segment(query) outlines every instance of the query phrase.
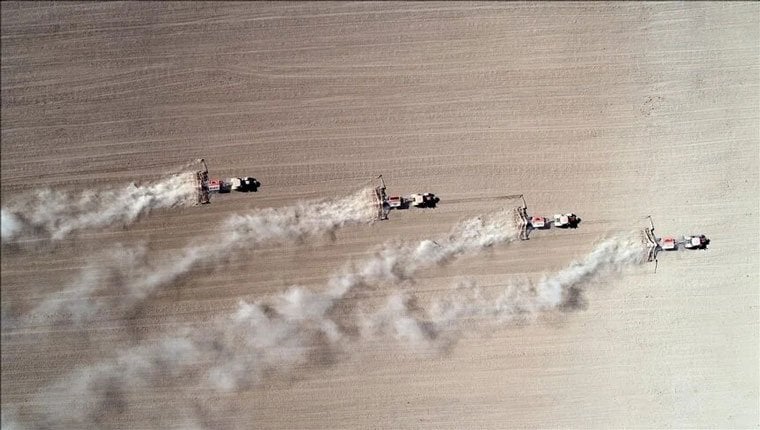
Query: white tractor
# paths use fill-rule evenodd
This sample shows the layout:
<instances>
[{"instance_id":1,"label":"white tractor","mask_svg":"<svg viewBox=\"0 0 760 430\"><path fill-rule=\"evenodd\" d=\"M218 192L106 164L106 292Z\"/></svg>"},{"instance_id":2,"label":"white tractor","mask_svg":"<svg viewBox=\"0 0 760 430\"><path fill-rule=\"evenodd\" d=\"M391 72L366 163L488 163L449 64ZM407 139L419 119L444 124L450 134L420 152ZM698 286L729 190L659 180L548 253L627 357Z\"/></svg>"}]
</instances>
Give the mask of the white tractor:
<instances>
[{"instance_id":1,"label":"white tractor","mask_svg":"<svg viewBox=\"0 0 760 430\"><path fill-rule=\"evenodd\" d=\"M386 186L382 174L375 178L379 180L379 185L374 188L374 204L377 210L377 220L383 220L388 219L388 213L393 209L397 210L413 208L434 208L440 199L432 193L417 193L406 196L388 196L386 193Z\"/></svg>"},{"instance_id":2,"label":"white tractor","mask_svg":"<svg viewBox=\"0 0 760 430\"><path fill-rule=\"evenodd\" d=\"M683 241L685 249L706 249L710 242L710 240L704 235L689 235L685 236Z\"/></svg>"},{"instance_id":3,"label":"white tractor","mask_svg":"<svg viewBox=\"0 0 760 430\"><path fill-rule=\"evenodd\" d=\"M242 177L238 178L231 178L226 181L230 184L231 190L242 192L256 192L261 184L255 178L251 177Z\"/></svg>"},{"instance_id":4,"label":"white tractor","mask_svg":"<svg viewBox=\"0 0 760 430\"><path fill-rule=\"evenodd\" d=\"M704 235L688 235L684 236L682 241L678 241L675 237L669 236L657 239L654 234L654 225L651 216L648 216L650 223L650 227L643 230L645 243L647 247L647 261L655 261L655 272L656 274L658 258L657 257L659 251L677 251L682 244L685 249L706 249L711 241Z\"/></svg>"},{"instance_id":5,"label":"white tractor","mask_svg":"<svg viewBox=\"0 0 760 430\"><path fill-rule=\"evenodd\" d=\"M410 199L413 206L419 208L430 208L435 207L439 199L432 193L416 193L410 195Z\"/></svg>"},{"instance_id":6,"label":"white tractor","mask_svg":"<svg viewBox=\"0 0 760 430\"><path fill-rule=\"evenodd\" d=\"M242 192L257 191L261 184L255 178L251 177L233 178L227 179L209 178L207 165L204 159L195 160L202 165L202 169L195 172L196 185L197 191L197 204L208 204L210 201L210 194L215 193L228 193L233 190Z\"/></svg>"},{"instance_id":7,"label":"white tractor","mask_svg":"<svg viewBox=\"0 0 760 430\"><path fill-rule=\"evenodd\" d=\"M578 218L575 214L571 213L567 213L565 214L555 214L553 223L555 227L562 228L576 228L580 222L580 218Z\"/></svg>"}]
</instances>

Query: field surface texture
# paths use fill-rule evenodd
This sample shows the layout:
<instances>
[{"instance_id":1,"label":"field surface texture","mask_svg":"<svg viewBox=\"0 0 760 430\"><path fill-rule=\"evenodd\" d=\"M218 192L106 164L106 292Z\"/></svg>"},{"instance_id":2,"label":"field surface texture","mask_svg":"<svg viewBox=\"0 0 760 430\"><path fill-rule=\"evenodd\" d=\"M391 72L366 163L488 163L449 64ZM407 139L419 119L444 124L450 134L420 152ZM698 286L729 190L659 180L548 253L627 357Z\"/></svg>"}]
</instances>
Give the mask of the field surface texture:
<instances>
[{"instance_id":1,"label":"field surface texture","mask_svg":"<svg viewBox=\"0 0 760 430\"><path fill-rule=\"evenodd\" d=\"M0 195L2 199L2 428L391 428L758 428L759 417L760 127L760 8L757 3L499 3L298 3L2 2L2 126ZM257 192L213 195L210 205L194 206L190 161L205 157L212 177L254 176L263 184ZM706 234L710 249L660 253L658 268L639 259L635 232L648 225L651 214L658 235ZM392 211L388 220L373 222L368 188L381 173L392 196L431 191L442 199L436 208ZM511 215L523 193L531 216L573 212L583 218L578 228L533 231L528 241L517 240Z\"/></svg>"}]
</instances>

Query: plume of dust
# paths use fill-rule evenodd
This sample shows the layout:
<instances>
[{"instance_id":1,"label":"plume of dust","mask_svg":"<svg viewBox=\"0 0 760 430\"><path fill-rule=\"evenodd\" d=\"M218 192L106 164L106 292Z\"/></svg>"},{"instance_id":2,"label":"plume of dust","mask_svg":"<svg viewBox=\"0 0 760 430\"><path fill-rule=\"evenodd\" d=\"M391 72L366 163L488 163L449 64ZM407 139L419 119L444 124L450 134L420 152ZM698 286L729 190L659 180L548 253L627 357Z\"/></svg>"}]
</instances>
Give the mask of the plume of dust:
<instances>
[{"instance_id":1,"label":"plume of dust","mask_svg":"<svg viewBox=\"0 0 760 430\"><path fill-rule=\"evenodd\" d=\"M182 381L196 380L182 389L208 390L208 385L224 393L255 385L273 372L285 372L301 364L332 362L333 355L356 343L390 335L419 351L440 351L441 347L450 345L463 335L461 327L465 321L480 318L495 324L512 321L517 317L560 309L572 300L573 289L580 289L607 276L644 262L645 247L640 241L629 236L621 236L602 241L591 253L560 271L542 278L535 284L509 285L494 299L486 299L474 285L461 286L453 295L436 301L426 310L412 296L399 293L391 295L379 311L371 315L357 315L351 323L359 337L346 334L335 321L332 312L342 296L334 287L320 293L296 286L272 298L252 303L241 301L233 314L216 320L206 330L191 330L151 343L122 351L115 359L78 370L40 393L37 402L46 405L45 420L60 422L73 427L102 422L102 417L139 405L140 392L149 385L164 384L163 379L172 378ZM357 263L358 270L366 265Z\"/></svg>"},{"instance_id":2,"label":"plume of dust","mask_svg":"<svg viewBox=\"0 0 760 430\"><path fill-rule=\"evenodd\" d=\"M71 321L79 324L91 321L107 311L111 319L114 310L128 311L132 309L160 288L170 284L202 263L207 264L217 263L241 248L251 249L266 243L283 243L321 234L334 233L337 229L351 224L372 222L376 214L370 189L364 189L349 196L337 199L300 203L292 206L259 210L243 215L236 214L228 218L217 233L188 246L158 261L150 260L145 247L128 248L118 247L107 254L105 258L83 269L78 278L61 292L45 300L24 319L29 322L54 321ZM97 295L107 288L116 289L110 296L117 298L119 302L109 303Z\"/></svg>"},{"instance_id":3,"label":"plume of dust","mask_svg":"<svg viewBox=\"0 0 760 430\"><path fill-rule=\"evenodd\" d=\"M435 241L429 240L406 244L387 244L368 258L347 267L331 278L325 291L315 291L295 286L272 298L251 303L240 301L234 313L212 322L206 330L188 331L183 338L169 337L157 344L137 347L123 352L113 361L79 370L48 390L41 402L57 405L46 414L51 420L63 413L66 422L76 425L88 423L112 409L115 405L127 403L126 394L160 374L170 365L172 373L191 374L199 362L213 363L213 367L199 372L200 387L211 386L222 392L229 392L258 383L272 372L284 372L296 365L329 361L352 340L341 328L334 318L335 307L355 287L374 283L407 279L422 268L447 263L462 255L477 253L494 245L514 240L519 233L508 211L484 218L473 218L458 225L446 236ZM366 216L374 217L373 207L368 211L357 195L340 204L321 204L314 206L301 206L297 211L269 211L267 216L256 214L231 218L228 224L235 226L224 243L246 242L255 237L297 237L339 225L349 219L362 219ZM182 345L184 352L175 363L165 359L167 350L166 341L171 345ZM51 393L70 391L73 386L77 405L67 405L62 396ZM165 279L169 276L152 274L150 279Z\"/></svg>"},{"instance_id":4,"label":"plume of dust","mask_svg":"<svg viewBox=\"0 0 760 430\"><path fill-rule=\"evenodd\" d=\"M122 188L103 191L88 190L75 194L47 189L40 190L9 208L2 208L2 242L10 241L22 233L41 233L53 240L60 240L74 232L88 229L101 228L119 223L130 224L139 217L155 209L167 208L191 204L195 201L197 191L194 174L190 172L182 172L143 186L138 186L133 183Z\"/></svg>"},{"instance_id":5,"label":"plume of dust","mask_svg":"<svg viewBox=\"0 0 760 430\"><path fill-rule=\"evenodd\" d=\"M463 253L482 249L496 243L477 234L463 233L435 242L437 251L411 252L407 250L429 249L430 245L402 246L406 256L417 256L412 261L387 263L386 252L381 252L353 266L355 273L344 272L332 278L326 291L318 292L296 286L270 299L251 303L241 301L233 314L215 321L205 330L186 331L183 335L168 337L156 343L132 348L122 352L114 360L79 370L40 394L39 404L52 405L45 414L51 422L60 420L73 426L96 422L104 415L122 410L138 400L129 396L138 396L139 390L168 374L186 380L192 375L197 376L197 389L206 390L209 385L223 392L236 390L259 382L272 372L284 372L300 364L331 361L330 355L355 342L390 334L414 346L439 345L460 335L459 324L468 319L488 318L495 322L509 321L520 315L549 311L565 306L571 299L571 290L582 288L604 276L644 261L644 244L629 236L616 237L600 243L589 255L550 276L544 276L537 284L508 286L495 300L487 300L472 286L445 299L436 301L428 310L424 309L409 295L393 294L382 309L369 317L359 315L352 323L359 337L348 336L335 321L332 313L336 305L351 288L370 282L401 279L427 264L442 264ZM476 224L465 222L470 228L456 228L451 232L471 232Z\"/></svg>"},{"instance_id":6,"label":"plume of dust","mask_svg":"<svg viewBox=\"0 0 760 430\"><path fill-rule=\"evenodd\" d=\"M120 413L129 404L139 403L142 391L151 386L162 384L166 379L178 377L189 369L198 358L199 351L194 343L186 337L166 337L157 344L139 346L120 352L117 357L110 361L78 369L36 395L35 401L45 405L42 418L49 427L70 428L99 427L109 414Z\"/></svg>"},{"instance_id":7,"label":"plume of dust","mask_svg":"<svg viewBox=\"0 0 760 430\"><path fill-rule=\"evenodd\" d=\"M4 209L0 209L0 236L3 242L13 239L18 234L19 234L22 228L22 223L19 218L9 211L3 208Z\"/></svg>"},{"instance_id":8,"label":"plume of dust","mask_svg":"<svg viewBox=\"0 0 760 430\"><path fill-rule=\"evenodd\" d=\"M114 300L125 300L130 301L137 300L143 292L132 283L140 277L136 268L144 267L150 263L147 257L147 248L142 245L134 247L127 247L115 245L106 250L101 257L105 260L88 259L88 263L80 272L77 278L61 291L51 294L31 311L21 319L21 325L53 324L63 321L70 321L78 325L82 325L96 318L101 310L106 307L106 300L112 300L111 309L120 304ZM127 291L116 291L112 294L98 296L106 290L106 286L117 286L126 287Z\"/></svg>"},{"instance_id":9,"label":"plume of dust","mask_svg":"<svg viewBox=\"0 0 760 430\"><path fill-rule=\"evenodd\" d=\"M140 395L150 387L188 383L180 391L197 390L201 393L208 390L209 384L220 392L227 392L260 382L267 374L274 371L281 372L314 359L313 353L340 341L341 335L335 325L325 314L330 305L329 300L324 294L314 293L302 288L293 288L269 300L251 304L241 301L234 313L204 325L204 329L189 330L121 351L115 358L79 369L38 393L35 403L45 405L40 418L44 422L67 428L87 427L102 424L110 417L117 416L127 410L133 413L144 403ZM214 368L208 369L210 363L215 363Z\"/></svg>"},{"instance_id":10,"label":"plume of dust","mask_svg":"<svg viewBox=\"0 0 760 430\"><path fill-rule=\"evenodd\" d=\"M256 382L269 370L275 368L282 370L315 358L322 360L337 352L344 343L349 341L334 318L337 305L343 302L347 295L356 287L384 282L397 282L409 279L422 268L449 263L459 256L478 253L497 244L512 241L519 236L519 228L514 222L510 210L485 217L472 218L455 226L448 235L438 240L423 240L416 243L387 243L368 258L347 266L329 280L325 291L316 292L300 287L292 287L269 304L262 302L252 304L242 301L237 312L226 326L226 331L222 337L225 353L214 361L218 364L209 372L209 382L221 391L230 391Z\"/></svg>"},{"instance_id":11,"label":"plume of dust","mask_svg":"<svg viewBox=\"0 0 760 430\"><path fill-rule=\"evenodd\" d=\"M335 307L354 287L380 282L407 279L422 268L446 263L461 255L477 253L496 244L508 242L518 237L519 230L507 213L499 213L485 218L474 218L459 224L445 237L436 241L426 240L410 244L387 244L370 257L344 269L342 273L331 278L326 292L316 292L300 287L293 287L271 300L252 303L241 301L236 312L232 316L216 323L212 334L199 334L195 343L207 356L212 355L216 364L208 373L209 382L220 391L230 391L258 382L273 369L283 370L307 362L315 356L333 353L346 338L331 315ZM363 192L342 200L337 204L323 202L244 216L233 217L227 225L233 225L230 236L218 243L226 249L234 243L249 244L253 241L277 238L296 238L335 228L350 220L357 221L374 217L373 207L363 198L368 194ZM164 280L171 278L170 272L153 272L149 278ZM174 270L180 270L186 264L168 264ZM196 255L194 251L185 255Z\"/></svg>"},{"instance_id":12,"label":"plume of dust","mask_svg":"<svg viewBox=\"0 0 760 430\"><path fill-rule=\"evenodd\" d=\"M414 243L386 243L369 258L346 267L341 275L335 276L330 280L331 294L342 297L355 287L365 284L374 284L382 282L398 282L410 279L419 269L445 264L460 256L474 254L497 245L512 242L519 237L520 227L511 215L514 210L495 213L486 217L477 217L469 219L456 225L447 236L436 240L427 239Z\"/></svg>"},{"instance_id":13,"label":"plume of dust","mask_svg":"<svg viewBox=\"0 0 760 430\"><path fill-rule=\"evenodd\" d=\"M403 280L425 265L445 264L458 256L484 249L512 236L491 235L491 223L482 220L478 222L468 221L456 227L446 239L397 247L405 259L390 258L390 244L368 259L348 267L331 279L326 290L318 292L296 286L272 298L251 303L241 301L233 314L211 322L208 329L187 331L152 344L140 346L123 351L113 360L79 370L41 394L40 404L52 404L45 416L52 421L61 418L73 426L96 422L105 414L124 409L138 400L131 397L166 374L187 380L191 374L197 376L197 388L204 391L209 385L223 392L236 390L259 382L272 372L283 372L301 364L331 361L331 355L342 350L353 341L363 341L388 333L411 344L426 346L450 340L460 334L459 323L472 318L489 318L496 322L509 321L522 314L531 314L561 308L571 300L572 290L582 288L606 275L643 262L644 246L639 240L624 236L603 241L586 257L535 284L509 286L494 300L486 300L475 287L434 303L427 311L409 295L393 294L382 309L369 317L359 315L351 323L359 338L348 334L334 320L335 307L352 288L374 282Z\"/></svg>"},{"instance_id":14,"label":"plume of dust","mask_svg":"<svg viewBox=\"0 0 760 430\"><path fill-rule=\"evenodd\" d=\"M0 415L0 430L20 430L24 428L20 425L18 421L14 410L10 410L4 406Z\"/></svg>"},{"instance_id":15,"label":"plume of dust","mask_svg":"<svg viewBox=\"0 0 760 430\"><path fill-rule=\"evenodd\" d=\"M646 247L638 233L618 236L602 241L588 255L556 273L543 277L536 283L507 283L505 288L494 297L486 298L474 283L457 286L449 297L432 301L428 309L423 309L412 295L395 293L389 297L385 306L373 314L363 316L360 322L364 336L390 335L408 342L415 347L428 348L448 347L462 335L461 330L464 323L477 319L503 323L558 309L572 309L579 305L580 295L585 287L609 275L621 272L626 268L644 263L646 259Z\"/></svg>"}]
</instances>

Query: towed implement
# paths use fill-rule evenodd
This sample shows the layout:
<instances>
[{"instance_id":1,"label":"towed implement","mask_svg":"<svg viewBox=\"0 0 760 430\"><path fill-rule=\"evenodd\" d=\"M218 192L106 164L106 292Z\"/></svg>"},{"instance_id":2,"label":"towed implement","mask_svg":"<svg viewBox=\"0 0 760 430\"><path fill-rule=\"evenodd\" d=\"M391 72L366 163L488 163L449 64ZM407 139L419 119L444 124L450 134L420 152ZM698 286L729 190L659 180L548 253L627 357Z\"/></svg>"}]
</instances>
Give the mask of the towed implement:
<instances>
[{"instance_id":1,"label":"towed implement","mask_svg":"<svg viewBox=\"0 0 760 430\"><path fill-rule=\"evenodd\" d=\"M195 176L197 195L197 204L206 204L210 203L210 194L219 193L217 194L228 193L232 191L243 192L256 192L261 185L259 181L252 177L243 177L223 179L209 178L207 165L204 159L196 160L201 164L202 169L195 172Z\"/></svg>"},{"instance_id":2,"label":"towed implement","mask_svg":"<svg viewBox=\"0 0 760 430\"><path fill-rule=\"evenodd\" d=\"M647 246L648 252L647 260L650 262L654 261L656 263L655 268L655 272L657 267L657 256L660 251L677 251L682 249L695 250L695 249L706 250L711 240L702 234L696 235L685 235L680 241L672 236L668 236L660 238L655 237L653 221L651 216L649 216L650 223L650 227L643 230L645 242Z\"/></svg>"},{"instance_id":3,"label":"towed implement","mask_svg":"<svg viewBox=\"0 0 760 430\"><path fill-rule=\"evenodd\" d=\"M210 203L209 193L210 193L209 187L208 168L205 160L202 158L197 161L202 165L202 169L195 172L196 187L197 193L197 204L206 204Z\"/></svg>"},{"instance_id":4,"label":"towed implement","mask_svg":"<svg viewBox=\"0 0 760 430\"><path fill-rule=\"evenodd\" d=\"M517 195L512 197L518 197L522 199L522 206L514 209L515 213L514 218L520 229L520 239L524 240L528 240L529 234L532 230L545 230L553 227L560 228L577 228L581 220L577 215L573 213L557 214L552 218L540 216L529 216L527 212L527 206L523 195Z\"/></svg>"},{"instance_id":5,"label":"towed implement","mask_svg":"<svg viewBox=\"0 0 760 430\"><path fill-rule=\"evenodd\" d=\"M374 204L377 209L377 220L387 220L390 210L402 210L412 208L435 208L440 199L432 193L414 193L407 196L388 196L386 192L386 185L381 174L375 179L379 179L379 183L374 189Z\"/></svg>"}]
</instances>

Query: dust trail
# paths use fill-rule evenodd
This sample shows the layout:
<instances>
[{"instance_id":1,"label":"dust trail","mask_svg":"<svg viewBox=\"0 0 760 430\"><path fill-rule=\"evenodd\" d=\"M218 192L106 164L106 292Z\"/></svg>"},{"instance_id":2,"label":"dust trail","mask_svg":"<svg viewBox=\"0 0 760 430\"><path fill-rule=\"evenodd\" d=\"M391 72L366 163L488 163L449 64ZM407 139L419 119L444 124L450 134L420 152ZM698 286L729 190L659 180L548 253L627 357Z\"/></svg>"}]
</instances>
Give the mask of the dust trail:
<instances>
[{"instance_id":1,"label":"dust trail","mask_svg":"<svg viewBox=\"0 0 760 430\"><path fill-rule=\"evenodd\" d=\"M78 194L57 191L50 189L44 189L30 195L10 206L2 209L2 242L6 242L25 234L33 236L41 236L55 240L60 240L75 232L95 228L101 228L116 224L130 224L139 217L153 210L192 204L196 197L196 188L194 174L190 172L183 172L166 177L159 181L140 186L130 184L122 188L104 191L86 190Z\"/></svg>"},{"instance_id":2,"label":"dust trail","mask_svg":"<svg viewBox=\"0 0 760 430\"><path fill-rule=\"evenodd\" d=\"M447 235L437 240L423 240L416 243L388 243L364 260L348 265L329 280L326 291L314 291L301 287L293 287L275 297L251 303L240 301L235 312L206 324L208 328L165 338L158 343L126 350L112 361L80 370L41 393L39 402L54 405L46 414L52 422L60 419L72 426L82 425L113 412L114 404L137 404L138 400L129 398L131 392L168 371L180 372L183 380L193 376L201 390L209 386L220 392L230 392L257 384L273 372L285 372L300 364L330 362L355 341L352 334L358 326L353 320L341 321L351 315L352 309L342 316L339 307L348 293L357 287L384 282L396 282L407 279L423 268L448 263L459 256L475 254L495 245L515 240L520 233L510 210L490 216L474 218L459 224ZM296 237L325 228L325 212L363 214L365 207L354 196L338 206L351 209L336 210L334 204L303 207L300 211L322 215L305 217L295 216L287 209L285 217L262 216L235 217L230 223L238 226L233 236L248 239L262 228L270 232L272 224L279 226L270 237ZM183 347L182 360L167 360L167 349L174 351L177 344ZM359 219L348 216L326 218ZM75 401L66 400L73 392ZM374 217L374 209L370 207L369 215ZM294 224L293 219L304 220Z\"/></svg>"},{"instance_id":3,"label":"dust trail","mask_svg":"<svg viewBox=\"0 0 760 430\"><path fill-rule=\"evenodd\" d=\"M34 404L45 405L37 413L36 419L51 426L64 428L101 427L110 420L118 420L121 414L141 415L141 408L146 407L145 392L152 388L175 387L167 393L190 393L192 397L209 395L209 384L215 393L229 392L261 382L268 373L286 371L296 365L309 362L320 350L332 348L342 337L334 323L324 314L329 306L329 299L320 294L300 289L293 289L268 301L251 304L241 302L233 314L204 324L202 329L186 330L158 340L120 351L113 359L79 369L39 392L33 400Z\"/></svg>"},{"instance_id":4,"label":"dust trail","mask_svg":"<svg viewBox=\"0 0 760 430\"><path fill-rule=\"evenodd\" d=\"M112 360L78 370L40 393L36 401L47 408L43 414L48 422L61 422L74 426L103 422L103 417L122 414L127 408L133 413L144 404L142 391L149 386L179 386L181 392L194 391L207 394L209 387L224 393L254 386L273 373L286 373L299 365L332 363L358 343L390 336L404 341L415 350L440 351L464 335L463 327L467 321L476 319L494 324L510 322L522 316L539 314L574 305L575 293L605 277L644 262L646 248L636 235L616 237L603 241L586 257L535 283L510 283L493 298L487 298L474 286L459 287L449 297L436 299L427 309L408 294L392 294L383 306L371 314L356 312L363 302L340 302L347 290L333 280L347 278L345 272L334 277L327 291L314 291L300 287L294 287L274 297L252 303L241 301L234 313L206 324L204 330L188 330L155 342L125 350ZM359 263L353 266L359 270L375 265ZM458 246L438 245L443 249L464 249ZM384 280L385 275L362 279ZM433 264L445 259L425 259ZM391 275L399 271L380 271ZM467 243L491 243L474 240Z\"/></svg>"},{"instance_id":5,"label":"dust trail","mask_svg":"<svg viewBox=\"0 0 760 430\"><path fill-rule=\"evenodd\" d=\"M44 423L51 428L64 428L101 427L110 415L119 413L126 405L140 403L141 392L150 387L162 385L171 379L180 377L187 372L198 358L198 350L191 340L185 338L181 336L166 337L159 343L135 347L121 352L111 361L82 368L73 372L37 395L35 400L45 404L45 410L40 412Z\"/></svg>"},{"instance_id":6,"label":"dust trail","mask_svg":"<svg viewBox=\"0 0 760 430\"><path fill-rule=\"evenodd\" d=\"M348 266L329 280L327 292L316 292L300 287L294 287L271 299L250 303L241 301L236 312L213 323L212 329L193 333L185 338L187 350L183 356L203 357L206 363L214 363L213 367L199 372L187 363L176 363L176 368L186 372L196 372L201 386L211 386L223 392L234 391L258 383L271 371L286 371L294 366L314 361L328 361L353 340L342 329L334 315L336 306L355 287L374 283L407 279L422 268L447 263L458 256L476 253L497 244L511 241L518 237L519 231L509 211L488 217L470 219L456 226L449 234L436 241L428 240L406 244L387 244L366 259ZM164 372L164 347L160 344L128 351L122 354L132 358L130 362L153 364L137 372L124 366L127 361L120 356L112 363L91 368L73 375L56 387L52 387L47 394L74 390L84 407L63 406L59 409L72 424L80 424L104 413L114 401L107 397L123 398L135 386ZM233 222L247 227L236 234L250 234L249 226L271 225L273 217L269 215L252 222L250 217L236 218ZM311 221L326 217L308 217L310 227L291 229L292 222L274 223L283 227L277 231L290 231L297 235L315 228ZM61 403L59 398L47 398L45 402ZM171 336L163 341L174 343L177 339ZM59 418L55 408L52 414Z\"/></svg>"},{"instance_id":7,"label":"dust trail","mask_svg":"<svg viewBox=\"0 0 760 430\"><path fill-rule=\"evenodd\" d=\"M420 269L447 263L458 256L477 253L496 245L510 242L519 238L520 228L513 215L515 210L507 210L484 217L476 217L457 224L448 235L436 240L427 239L414 243L389 242L384 245L369 258L346 267L343 274L333 277L330 281L330 286L335 295L342 296L358 285L382 282L397 282L409 279Z\"/></svg>"},{"instance_id":8,"label":"dust trail","mask_svg":"<svg viewBox=\"0 0 760 430\"><path fill-rule=\"evenodd\" d=\"M107 311L109 318L113 318L114 312L125 312L135 307L158 289L169 284L203 264L215 264L227 258L236 251L244 248L249 250L266 243L283 243L302 239L306 237L333 233L338 229L347 225L372 222L375 218L375 209L370 189L363 189L351 195L337 199L299 203L292 206L259 210L243 215L233 215L220 225L218 232L157 261L151 260L144 247L128 248L117 247L103 259L84 269L78 278L61 292L44 301L25 318L27 324L33 323L69 321L80 323L91 321ZM113 290L109 300L101 297L106 289Z\"/></svg>"},{"instance_id":9,"label":"dust trail","mask_svg":"<svg viewBox=\"0 0 760 430\"><path fill-rule=\"evenodd\" d=\"M574 262L564 269L549 276L545 276L536 283L521 283L511 282L493 297L488 297L474 284L458 285L449 297L434 300L426 310L418 302L414 296L401 293L392 294L383 308L372 314L363 316L360 322L364 336L390 335L416 346L429 347L445 347L458 339L465 324L474 320L483 320L504 323L559 309L572 309L581 305L581 295L585 287L609 275L621 272L626 268L646 262L646 246L638 232L611 238L598 244L592 252L582 259Z\"/></svg>"},{"instance_id":10,"label":"dust trail","mask_svg":"<svg viewBox=\"0 0 760 430\"><path fill-rule=\"evenodd\" d=\"M2 241L10 240L20 233L22 227L22 223L17 216L3 208L4 209L0 209L0 236L2 239Z\"/></svg>"},{"instance_id":11,"label":"dust trail","mask_svg":"<svg viewBox=\"0 0 760 430\"><path fill-rule=\"evenodd\" d=\"M447 236L437 240L423 240L416 243L387 243L368 258L349 265L329 280L326 291L316 292L300 287L292 287L270 302L247 303L241 300L237 313L224 325L223 335L216 337L223 353L215 359L216 365L208 372L211 385L223 391L235 390L258 381L268 372L275 368L281 370L316 359L326 361L350 340L344 331L353 332L356 323L344 320L352 314L352 309L339 309L350 292L359 287L382 283L408 280L421 269L448 263L459 256L476 254L498 244L518 239L520 230L510 210L485 217L473 218L456 225Z\"/></svg>"},{"instance_id":12,"label":"dust trail","mask_svg":"<svg viewBox=\"0 0 760 430\"><path fill-rule=\"evenodd\" d=\"M99 256L105 260L91 260L81 271L78 278L61 291L50 295L35 308L20 320L21 325L53 324L66 320L78 324L84 324L96 318L109 299L100 296L113 297L120 294L133 301L140 296L140 291L133 288L131 282L136 278L135 268L150 264L145 246L129 247L118 245L113 245ZM118 285L127 288L127 291L107 291ZM119 304L111 298L111 308Z\"/></svg>"},{"instance_id":13,"label":"dust trail","mask_svg":"<svg viewBox=\"0 0 760 430\"><path fill-rule=\"evenodd\" d=\"M208 381L216 388L222 391L238 389L260 381L267 372L307 362L315 356L330 354L348 339L332 316L335 306L355 287L374 283L408 279L422 268L446 263L459 256L476 253L497 244L512 241L518 237L519 229L509 211L486 217L473 218L458 225L446 236L436 241L428 240L406 244L388 243L368 258L348 266L329 280L327 292L314 292L301 287L293 287L272 299L253 303L241 301L235 313L216 322L215 329L210 332L194 334L193 345L203 356L210 357L215 366L208 371ZM274 217L258 217L256 222L241 222L247 226L268 225ZM250 217L236 218L237 223ZM311 220L325 217L308 217ZM289 226L287 222L280 225Z\"/></svg>"},{"instance_id":14,"label":"dust trail","mask_svg":"<svg viewBox=\"0 0 760 430\"><path fill-rule=\"evenodd\" d=\"M17 419L14 411L4 407L1 413L0 418L0 430L20 430L24 428L19 423Z\"/></svg>"}]
</instances>

